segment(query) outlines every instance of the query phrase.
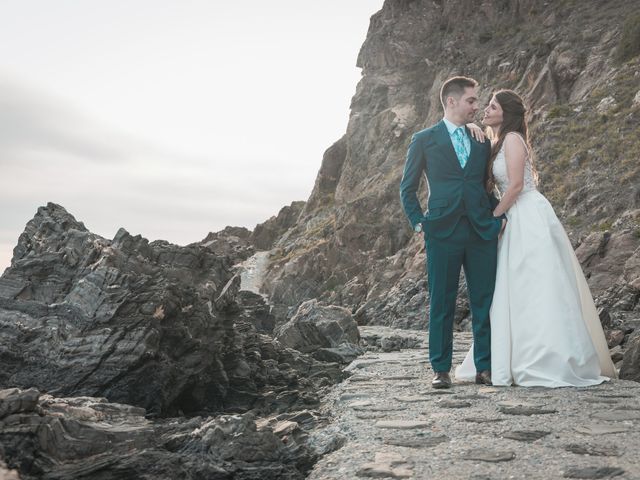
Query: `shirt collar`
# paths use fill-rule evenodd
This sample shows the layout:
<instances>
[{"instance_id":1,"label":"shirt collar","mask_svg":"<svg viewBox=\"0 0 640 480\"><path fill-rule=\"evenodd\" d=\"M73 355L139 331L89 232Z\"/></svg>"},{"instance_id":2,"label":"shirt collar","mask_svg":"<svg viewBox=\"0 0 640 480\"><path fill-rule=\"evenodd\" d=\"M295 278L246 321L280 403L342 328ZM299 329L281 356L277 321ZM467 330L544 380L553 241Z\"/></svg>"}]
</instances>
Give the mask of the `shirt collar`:
<instances>
[{"instance_id":1,"label":"shirt collar","mask_svg":"<svg viewBox=\"0 0 640 480\"><path fill-rule=\"evenodd\" d=\"M443 118L443 120L445 124L450 135L453 135L453 132L460 126L456 125L445 118ZM463 129L463 134L464 132L464 127Z\"/></svg>"}]
</instances>

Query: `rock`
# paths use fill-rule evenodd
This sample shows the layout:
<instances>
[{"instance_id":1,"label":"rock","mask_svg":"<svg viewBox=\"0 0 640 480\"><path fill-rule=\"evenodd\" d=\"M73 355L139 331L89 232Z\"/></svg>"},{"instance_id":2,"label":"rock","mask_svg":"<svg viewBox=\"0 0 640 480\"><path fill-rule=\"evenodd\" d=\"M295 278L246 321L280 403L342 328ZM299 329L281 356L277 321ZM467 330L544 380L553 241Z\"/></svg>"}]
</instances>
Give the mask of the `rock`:
<instances>
[{"instance_id":1,"label":"rock","mask_svg":"<svg viewBox=\"0 0 640 480\"><path fill-rule=\"evenodd\" d=\"M385 439L385 444L404 447L421 449L426 448L430 448L450 440L446 435L431 435L429 436L425 436L413 438L408 438L404 437L398 438L389 438Z\"/></svg>"},{"instance_id":2,"label":"rock","mask_svg":"<svg viewBox=\"0 0 640 480\"><path fill-rule=\"evenodd\" d=\"M374 412L393 412L398 411L404 408L401 406L378 405L373 405L371 406L353 406L354 410L360 411L364 410Z\"/></svg>"},{"instance_id":3,"label":"rock","mask_svg":"<svg viewBox=\"0 0 640 480\"><path fill-rule=\"evenodd\" d=\"M265 303L255 303L245 312L238 298L239 277L233 266L253 251L242 242L249 232L228 229L218 234L210 234L207 241L182 247L162 241L151 242L120 229L112 241L90 232L61 206L48 204L28 223L15 248L13 262L0 279L0 387L36 388L65 396L101 396L115 402L143 407L152 415L201 412L244 411L254 408L285 408L317 397L318 382L335 381L342 377L337 365L323 363L288 351L270 338L258 334L255 325L268 331L268 317L252 318ZM293 384L298 386L287 393L266 393Z\"/></svg>"},{"instance_id":4,"label":"rock","mask_svg":"<svg viewBox=\"0 0 640 480\"><path fill-rule=\"evenodd\" d=\"M622 348L620 345L616 346L610 350L610 357L612 361L614 364L619 362L623 360L624 356Z\"/></svg>"},{"instance_id":5,"label":"rock","mask_svg":"<svg viewBox=\"0 0 640 480\"><path fill-rule=\"evenodd\" d=\"M308 447L318 456L325 455L341 448L346 444L348 440L346 436L342 433L338 427L334 426L328 426L328 427L312 431L309 435L307 442Z\"/></svg>"},{"instance_id":6,"label":"rock","mask_svg":"<svg viewBox=\"0 0 640 480\"><path fill-rule=\"evenodd\" d=\"M626 472L623 469L615 467L575 467L567 470L564 475L565 478L584 479L596 479L611 478L622 475Z\"/></svg>"},{"instance_id":7,"label":"rock","mask_svg":"<svg viewBox=\"0 0 640 480\"><path fill-rule=\"evenodd\" d=\"M425 428L431 425L429 422L414 420L390 420L386 421L380 421L376 422L375 426L379 428L392 429L401 429L399 430Z\"/></svg>"},{"instance_id":8,"label":"rock","mask_svg":"<svg viewBox=\"0 0 640 480\"><path fill-rule=\"evenodd\" d=\"M250 236L251 232L247 229L243 227L228 227L218 232L210 232L202 241L198 243L222 256L229 257L234 264L241 262L253 254L254 250L250 243Z\"/></svg>"},{"instance_id":9,"label":"rock","mask_svg":"<svg viewBox=\"0 0 640 480\"><path fill-rule=\"evenodd\" d=\"M462 420L469 422L476 423L492 423L504 421L506 419L500 418L478 417L467 417Z\"/></svg>"},{"instance_id":10,"label":"rock","mask_svg":"<svg viewBox=\"0 0 640 480\"><path fill-rule=\"evenodd\" d=\"M597 436L601 435L623 433L629 431L631 427L626 425L618 424L610 424L592 423L574 427L575 430L580 433Z\"/></svg>"},{"instance_id":11,"label":"rock","mask_svg":"<svg viewBox=\"0 0 640 480\"><path fill-rule=\"evenodd\" d=\"M271 309L264 297L253 292L240 290L237 295L236 300L240 309L239 318L247 322L252 324L259 333L265 333L269 334L273 332L276 321L275 317L271 314Z\"/></svg>"},{"instance_id":12,"label":"rock","mask_svg":"<svg viewBox=\"0 0 640 480\"><path fill-rule=\"evenodd\" d=\"M478 389L478 393L482 394L483 393L489 394L496 393L500 390L494 387L482 387Z\"/></svg>"},{"instance_id":13,"label":"rock","mask_svg":"<svg viewBox=\"0 0 640 480\"><path fill-rule=\"evenodd\" d=\"M482 461L494 463L501 462L510 461L516 458L516 453L509 451L503 451L491 450L482 448L468 451L462 458L466 460Z\"/></svg>"},{"instance_id":14,"label":"rock","mask_svg":"<svg viewBox=\"0 0 640 480\"><path fill-rule=\"evenodd\" d=\"M618 422L619 421L631 421L640 419L640 411L638 411L623 409L625 410L611 410L596 412L592 414L592 418L597 420Z\"/></svg>"},{"instance_id":15,"label":"rock","mask_svg":"<svg viewBox=\"0 0 640 480\"><path fill-rule=\"evenodd\" d=\"M407 381L416 380L420 377L409 375L396 375L394 376L389 376L383 377L383 380L388 381Z\"/></svg>"},{"instance_id":16,"label":"rock","mask_svg":"<svg viewBox=\"0 0 640 480\"><path fill-rule=\"evenodd\" d=\"M640 332L635 332L629 339L626 344L626 348L624 353L622 366L620 370L620 378L640 382Z\"/></svg>"},{"instance_id":17,"label":"rock","mask_svg":"<svg viewBox=\"0 0 640 480\"><path fill-rule=\"evenodd\" d=\"M371 412L361 413L359 412L355 414L355 417L362 420L368 420L375 419L384 418L388 415L387 414L383 412Z\"/></svg>"},{"instance_id":18,"label":"rock","mask_svg":"<svg viewBox=\"0 0 640 480\"><path fill-rule=\"evenodd\" d=\"M637 249L627 260L624 265L623 275L625 280L631 287L637 291L640 291L640 249Z\"/></svg>"},{"instance_id":19,"label":"rock","mask_svg":"<svg viewBox=\"0 0 640 480\"><path fill-rule=\"evenodd\" d=\"M607 342L610 349L621 344L625 337L625 333L621 330L616 329L607 332L606 337Z\"/></svg>"},{"instance_id":20,"label":"rock","mask_svg":"<svg viewBox=\"0 0 640 480\"><path fill-rule=\"evenodd\" d=\"M192 478L244 478L259 468L263 479L303 478L305 470L318 458L308 442L302 441L292 445L283 442L275 432L268 428L257 431L255 418L252 414L185 418L181 420L152 420L145 418L146 412L141 408L108 402L103 398L86 397L58 398L41 393L36 409L17 412L0 420L0 428L5 457L14 465L20 465L22 479L51 478L99 478L103 479L146 478L151 474L157 478L168 478L186 476ZM14 390L1 392L0 398L22 398L24 403L33 401L33 391ZM0 405L4 405L7 400L0 400Z\"/></svg>"},{"instance_id":21,"label":"rock","mask_svg":"<svg viewBox=\"0 0 640 480\"><path fill-rule=\"evenodd\" d=\"M598 103L598 104L596 108L599 113L605 113L612 109L616 106L616 102L614 97L612 96L608 96L604 98Z\"/></svg>"},{"instance_id":22,"label":"rock","mask_svg":"<svg viewBox=\"0 0 640 480\"><path fill-rule=\"evenodd\" d=\"M335 362L343 364L349 364L365 351L359 346L348 343L343 343L338 346L330 348L320 348L312 353L313 358L325 362Z\"/></svg>"},{"instance_id":23,"label":"rock","mask_svg":"<svg viewBox=\"0 0 640 480\"><path fill-rule=\"evenodd\" d=\"M613 233L605 231L593 233L587 237L581 245L575 250L588 280L589 286L594 297L602 297L599 305L605 305L609 310L609 314L621 308L615 304L620 300L619 296L625 294L626 289L622 287L632 288L626 281L624 276L625 264L633 255L640 245L640 238L631 231L625 231ZM633 269L629 269L629 279L633 276ZM602 301L607 298L606 304Z\"/></svg>"},{"instance_id":24,"label":"rock","mask_svg":"<svg viewBox=\"0 0 640 480\"><path fill-rule=\"evenodd\" d=\"M37 404L40 394L38 390L32 388L24 391L14 388L15 389L0 390L0 419L12 414L26 412L32 412Z\"/></svg>"},{"instance_id":25,"label":"rock","mask_svg":"<svg viewBox=\"0 0 640 480\"><path fill-rule=\"evenodd\" d=\"M291 320L277 329L274 336L279 342L286 346L300 351L304 353L313 352L321 348L336 348L345 342L356 346L359 342L359 335L358 328L350 312L346 309L341 307L320 305L316 300L311 300L302 304Z\"/></svg>"},{"instance_id":26,"label":"rock","mask_svg":"<svg viewBox=\"0 0 640 480\"><path fill-rule=\"evenodd\" d=\"M334 199L335 190L341 176L344 163L347 153L347 137L343 136L324 152L321 165L317 176L313 190L305 207L305 211L313 211L320 207L330 204Z\"/></svg>"},{"instance_id":27,"label":"rock","mask_svg":"<svg viewBox=\"0 0 640 480\"><path fill-rule=\"evenodd\" d=\"M474 394L468 394L458 395L457 394L455 398L459 400L485 400L489 398L489 397L473 393Z\"/></svg>"},{"instance_id":28,"label":"rock","mask_svg":"<svg viewBox=\"0 0 640 480\"><path fill-rule=\"evenodd\" d=\"M368 400L361 400L350 403L349 405L351 408L355 408L368 407L374 405L374 403Z\"/></svg>"},{"instance_id":29,"label":"rock","mask_svg":"<svg viewBox=\"0 0 640 480\"><path fill-rule=\"evenodd\" d=\"M305 206L305 202L301 201L296 201L287 206L283 207L276 216L271 217L270 219L256 226L249 237L250 242L259 250L269 250L273 247L275 242L297 221L298 217Z\"/></svg>"},{"instance_id":30,"label":"rock","mask_svg":"<svg viewBox=\"0 0 640 480\"><path fill-rule=\"evenodd\" d=\"M361 477L376 478L408 478L412 476L413 462L396 453L380 452L375 454L375 461L364 465L357 471L357 476Z\"/></svg>"},{"instance_id":31,"label":"rock","mask_svg":"<svg viewBox=\"0 0 640 480\"><path fill-rule=\"evenodd\" d=\"M603 327L607 327L611 326L612 319L608 309L605 307L599 307L597 311L600 321L600 322Z\"/></svg>"},{"instance_id":32,"label":"rock","mask_svg":"<svg viewBox=\"0 0 640 480\"><path fill-rule=\"evenodd\" d=\"M544 437L552 433L548 431L532 430L515 430L517 431L512 431L502 434L502 437L514 440L522 441L527 442L532 442Z\"/></svg>"},{"instance_id":33,"label":"rock","mask_svg":"<svg viewBox=\"0 0 640 480\"><path fill-rule=\"evenodd\" d=\"M564 447L569 452L582 455L599 456L620 456L621 454L619 450L614 446L597 446L577 444L570 444Z\"/></svg>"},{"instance_id":34,"label":"rock","mask_svg":"<svg viewBox=\"0 0 640 480\"><path fill-rule=\"evenodd\" d=\"M437 402L437 405L442 408L451 408L455 409L466 408L471 407L471 403L465 401L459 400L448 400L444 399Z\"/></svg>"},{"instance_id":35,"label":"rock","mask_svg":"<svg viewBox=\"0 0 640 480\"><path fill-rule=\"evenodd\" d=\"M393 399L401 402L412 403L429 401L430 400L428 397L422 396L398 396Z\"/></svg>"},{"instance_id":36,"label":"rock","mask_svg":"<svg viewBox=\"0 0 640 480\"><path fill-rule=\"evenodd\" d=\"M613 393L602 393L598 395L598 396L602 398L615 399L619 399L634 398L636 397L632 394L626 393L618 393L614 391ZM633 387L629 387L627 388L631 388Z\"/></svg>"},{"instance_id":37,"label":"rock","mask_svg":"<svg viewBox=\"0 0 640 480\"><path fill-rule=\"evenodd\" d=\"M498 402L498 408L501 413L512 415L522 415L526 416L557 413L557 410L549 408L544 408L544 406L531 404L524 402L505 401L501 402Z\"/></svg>"},{"instance_id":38,"label":"rock","mask_svg":"<svg viewBox=\"0 0 640 480\"><path fill-rule=\"evenodd\" d=\"M367 350L378 350L386 352L397 351L408 349L425 348L426 333L414 330L400 331L388 327L378 326L359 326L362 342Z\"/></svg>"},{"instance_id":39,"label":"rock","mask_svg":"<svg viewBox=\"0 0 640 480\"><path fill-rule=\"evenodd\" d=\"M614 404L618 403L618 400L610 398L595 397L591 397L591 398L587 397L582 400L588 403L601 404Z\"/></svg>"}]
</instances>

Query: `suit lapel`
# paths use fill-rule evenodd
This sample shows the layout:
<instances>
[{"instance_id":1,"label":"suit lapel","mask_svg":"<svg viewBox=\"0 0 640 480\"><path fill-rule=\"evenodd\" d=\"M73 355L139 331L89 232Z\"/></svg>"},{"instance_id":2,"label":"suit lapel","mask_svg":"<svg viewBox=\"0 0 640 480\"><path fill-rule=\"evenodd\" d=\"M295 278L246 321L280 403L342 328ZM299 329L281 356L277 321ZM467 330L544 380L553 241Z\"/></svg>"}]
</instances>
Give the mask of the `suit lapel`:
<instances>
[{"instance_id":1,"label":"suit lapel","mask_svg":"<svg viewBox=\"0 0 640 480\"><path fill-rule=\"evenodd\" d=\"M445 154L446 159L453 163L455 167L458 171L462 172L462 167L461 167L454 148L446 125L442 119L437 125L437 129L436 142L441 148Z\"/></svg>"}]
</instances>

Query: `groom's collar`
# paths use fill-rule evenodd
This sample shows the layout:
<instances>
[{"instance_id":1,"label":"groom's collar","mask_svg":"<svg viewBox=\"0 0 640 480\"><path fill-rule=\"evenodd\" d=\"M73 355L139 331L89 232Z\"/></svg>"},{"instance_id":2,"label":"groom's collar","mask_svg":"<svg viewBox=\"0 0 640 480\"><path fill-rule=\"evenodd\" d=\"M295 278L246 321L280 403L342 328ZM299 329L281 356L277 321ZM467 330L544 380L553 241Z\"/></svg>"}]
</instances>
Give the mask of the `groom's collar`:
<instances>
[{"instance_id":1,"label":"groom's collar","mask_svg":"<svg viewBox=\"0 0 640 480\"><path fill-rule=\"evenodd\" d=\"M450 135L452 135L454 131L458 128L462 126L462 127L465 125L457 125L445 118L444 117L442 121L443 121Z\"/></svg>"}]
</instances>

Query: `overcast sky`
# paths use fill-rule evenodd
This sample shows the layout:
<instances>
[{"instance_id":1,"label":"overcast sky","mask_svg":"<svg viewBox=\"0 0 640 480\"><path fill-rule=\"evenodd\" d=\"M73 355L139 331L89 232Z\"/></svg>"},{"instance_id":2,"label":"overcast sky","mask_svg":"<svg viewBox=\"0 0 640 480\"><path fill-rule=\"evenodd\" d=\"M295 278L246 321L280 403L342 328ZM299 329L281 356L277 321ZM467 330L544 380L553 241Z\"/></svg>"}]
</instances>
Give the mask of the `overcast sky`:
<instances>
[{"instance_id":1,"label":"overcast sky","mask_svg":"<svg viewBox=\"0 0 640 480\"><path fill-rule=\"evenodd\" d=\"M361 73L355 66L358 51L365 38L370 16L381 8L383 0L263 1L161 0L0 0L0 273L8 265L17 239L38 208L50 201L61 204L92 231L111 239L121 225L133 234L184 244L203 239L207 233L232 225L254 227L291 202L308 198L325 149L345 132L350 102Z\"/></svg>"}]
</instances>

